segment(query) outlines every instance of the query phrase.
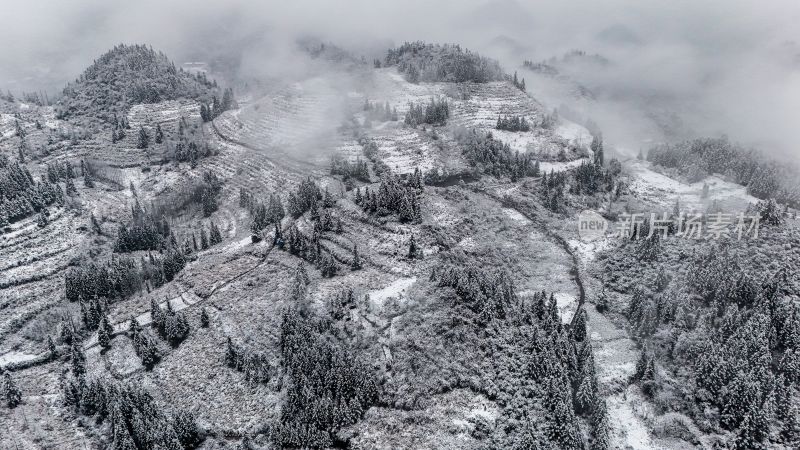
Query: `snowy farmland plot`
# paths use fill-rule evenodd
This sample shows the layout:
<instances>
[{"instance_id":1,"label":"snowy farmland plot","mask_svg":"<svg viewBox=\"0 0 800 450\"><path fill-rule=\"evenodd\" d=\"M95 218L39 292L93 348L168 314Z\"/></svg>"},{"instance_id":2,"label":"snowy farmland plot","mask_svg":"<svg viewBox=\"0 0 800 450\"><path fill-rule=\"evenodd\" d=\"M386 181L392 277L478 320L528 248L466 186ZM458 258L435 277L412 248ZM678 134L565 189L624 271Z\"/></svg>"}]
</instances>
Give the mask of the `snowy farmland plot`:
<instances>
[{"instance_id":1,"label":"snowy farmland plot","mask_svg":"<svg viewBox=\"0 0 800 450\"><path fill-rule=\"evenodd\" d=\"M551 53L579 42L550 31L565 44L550 45L549 11L511 1L489 3L465 16L459 4L443 18L432 4L424 12L439 28L423 35L450 36L449 22L460 17L452 44L411 41L388 48L394 37L380 14L337 5L335 15L320 4L314 12L337 27L354 17L380 35L338 42L301 36L326 36L326 32L294 33L302 14L273 26L243 4L196 8L188 15L131 4L130 16L155 18L138 28L149 44L119 44L81 60L82 71L62 74L32 56L14 58L31 64L23 78L0 68L0 449L7 449L655 449L792 449L800 446L800 293L799 168L771 148L781 138L749 141L758 106L723 61L728 44L691 48L706 37L672 44L667 33L655 50L648 34L616 24L594 11L592 27L570 12L588 50ZM713 92L715 105L734 84L752 116L726 127L743 105L696 124L714 108L694 104ZM741 57L765 70L792 64L800 50L790 43L768 53L782 62ZM102 43L94 24L117 13L82 7L75 14L89 14L81 36ZM710 53L721 54L703 80L682 79L678 90L658 84L708 69L693 59ZM745 48L767 48L742 19L735 30ZM628 78L652 65L681 69L642 80ZM391 18L409 29L426 28L404 12ZM164 40L159 19L168 17L176 39ZM26 86L44 75L57 77L58 85ZM499 20L505 35L481 38ZM289 7L280 4L269 13L280 19ZM772 99L774 81L757 96ZM187 29L202 30L204 38L188 38ZM8 42L41 41L28 35ZM702 129L729 134L702 136Z\"/></svg>"}]
</instances>

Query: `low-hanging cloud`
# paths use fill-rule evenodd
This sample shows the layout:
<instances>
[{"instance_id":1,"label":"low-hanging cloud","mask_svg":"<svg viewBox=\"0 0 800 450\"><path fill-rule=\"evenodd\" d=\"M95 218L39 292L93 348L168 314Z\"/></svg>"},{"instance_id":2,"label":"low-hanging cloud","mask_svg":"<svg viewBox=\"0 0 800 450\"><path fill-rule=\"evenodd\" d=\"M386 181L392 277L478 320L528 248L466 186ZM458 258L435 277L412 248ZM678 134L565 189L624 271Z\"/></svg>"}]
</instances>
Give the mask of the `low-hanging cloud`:
<instances>
[{"instance_id":1,"label":"low-hanging cloud","mask_svg":"<svg viewBox=\"0 0 800 450\"><path fill-rule=\"evenodd\" d=\"M601 54L611 62L606 67L563 66L564 73L597 94L597 101L584 110L604 130L607 140L630 148L647 138L662 140L645 118L655 107L678 116L686 125L686 135L721 134L779 154L797 156L794 136L800 104L800 35L800 4L794 0L776 0L758 3L746 0L646 2L635 0L581 1L447 0L436 2L417 0L389 1L350 0L331 2L322 0L289 2L236 0L216 2L145 0L135 1L81 0L62 2L33 1L4 4L4 23L0 30L0 88L14 92L43 90L53 93L78 75L92 60L117 43L145 43L166 52L177 62L205 60L228 81L281 80L302 77L309 68L308 59L295 53L297 38L312 37L335 43L369 59L380 55L387 46L409 40L458 43L498 58L510 72L525 59L537 61L578 49ZM573 101L566 98L550 98L554 106ZM549 93L533 92L545 99Z\"/></svg>"}]
</instances>

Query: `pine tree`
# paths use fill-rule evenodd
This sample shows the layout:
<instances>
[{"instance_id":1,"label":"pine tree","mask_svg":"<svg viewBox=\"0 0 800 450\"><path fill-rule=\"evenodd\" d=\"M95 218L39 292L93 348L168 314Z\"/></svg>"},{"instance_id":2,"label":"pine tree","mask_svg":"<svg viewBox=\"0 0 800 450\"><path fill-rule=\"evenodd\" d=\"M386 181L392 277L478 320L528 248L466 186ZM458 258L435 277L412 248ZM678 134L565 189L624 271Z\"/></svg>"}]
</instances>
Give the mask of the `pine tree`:
<instances>
[{"instance_id":1,"label":"pine tree","mask_svg":"<svg viewBox=\"0 0 800 450\"><path fill-rule=\"evenodd\" d=\"M185 450L186 449L194 449L202 440L194 415L190 412L183 410L177 413L174 418L172 424L178 439Z\"/></svg>"},{"instance_id":2,"label":"pine tree","mask_svg":"<svg viewBox=\"0 0 800 450\"><path fill-rule=\"evenodd\" d=\"M632 376L632 382L638 381L642 379L649 363L649 357L646 350L641 352L639 358L636 363L634 373Z\"/></svg>"},{"instance_id":3,"label":"pine tree","mask_svg":"<svg viewBox=\"0 0 800 450\"><path fill-rule=\"evenodd\" d=\"M163 141L163 136L164 138L163 132L159 124L156 125L155 138L155 143L160 145Z\"/></svg>"},{"instance_id":4,"label":"pine tree","mask_svg":"<svg viewBox=\"0 0 800 450\"><path fill-rule=\"evenodd\" d=\"M354 270L358 270L362 268L362 264L357 245L354 244L353 249L353 259L351 265L351 269Z\"/></svg>"},{"instance_id":5,"label":"pine tree","mask_svg":"<svg viewBox=\"0 0 800 450\"><path fill-rule=\"evenodd\" d=\"M302 261L299 264L294 277L291 294L291 298L294 303L300 307L300 310L304 310L306 306L306 298L308 278L305 272L305 268Z\"/></svg>"},{"instance_id":6,"label":"pine tree","mask_svg":"<svg viewBox=\"0 0 800 450\"><path fill-rule=\"evenodd\" d=\"M101 226L95 215L94 216L93 211L90 215L90 222L92 229L96 234L101 235L103 235Z\"/></svg>"},{"instance_id":7,"label":"pine tree","mask_svg":"<svg viewBox=\"0 0 800 450\"><path fill-rule=\"evenodd\" d=\"M58 351L55 343L52 337L48 335L47 344L49 359L51 360L55 360L58 356Z\"/></svg>"},{"instance_id":8,"label":"pine tree","mask_svg":"<svg viewBox=\"0 0 800 450\"><path fill-rule=\"evenodd\" d=\"M76 187L73 180L71 178L67 178L66 183L66 188L65 190L67 195L73 197L73 196L77 196L78 194Z\"/></svg>"},{"instance_id":9,"label":"pine tree","mask_svg":"<svg viewBox=\"0 0 800 450\"><path fill-rule=\"evenodd\" d=\"M338 271L338 267L333 257L329 252L325 251L320 256L318 264L321 274L325 277L333 277Z\"/></svg>"},{"instance_id":10,"label":"pine tree","mask_svg":"<svg viewBox=\"0 0 800 450\"><path fill-rule=\"evenodd\" d=\"M296 267L295 274L295 279L301 281L303 285L309 285L310 281L305 265L301 260Z\"/></svg>"},{"instance_id":11,"label":"pine tree","mask_svg":"<svg viewBox=\"0 0 800 450\"><path fill-rule=\"evenodd\" d=\"M597 166L604 166L604 153L602 135L598 134L593 136L593 139L590 146L592 151L594 155L594 164Z\"/></svg>"},{"instance_id":12,"label":"pine tree","mask_svg":"<svg viewBox=\"0 0 800 450\"><path fill-rule=\"evenodd\" d=\"M608 297L605 292L604 288L603 288L595 301L595 307L598 312L603 313L609 309L610 303Z\"/></svg>"},{"instance_id":13,"label":"pine tree","mask_svg":"<svg viewBox=\"0 0 800 450\"><path fill-rule=\"evenodd\" d=\"M278 248L282 249L284 245L283 236L282 231L278 223L276 223L274 232L273 245L278 246Z\"/></svg>"},{"instance_id":14,"label":"pine tree","mask_svg":"<svg viewBox=\"0 0 800 450\"><path fill-rule=\"evenodd\" d=\"M584 448L575 416L572 407L565 398L564 394L569 395L570 388L566 380L551 379L548 386L548 395L551 399L550 412L547 425L547 433L550 440L559 444L561 448L578 450Z\"/></svg>"},{"instance_id":15,"label":"pine tree","mask_svg":"<svg viewBox=\"0 0 800 450\"><path fill-rule=\"evenodd\" d=\"M778 367L779 370L789 382L800 385L800 349L797 350L789 349L784 352L783 356L780 360Z\"/></svg>"},{"instance_id":16,"label":"pine tree","mask_svg":"<svg viewBox=\"0 0 800 450\"><path fill-rule=\"evenodd\" d=\"M201 201L203 213L204 217L208 217L214 212L218 209L216 194L209 189L204 189L201 194Z\"/></svg>"},{"instance_id":17,"label":"pine tree","mask_svg":"<svg viewBox=\"0 0 800 450\"><path fill-rule=\"evenodd\" d=\"M76 378L80 378L84 376L86 372L86 358L81 345L77 340L74 340L72 346L71 354L72 368L72 373Z\"/></svg>"},{"instance_id":18,"label":"pine tree","mask_svg":"<svg viewBox=\"0 0 800 450\"><path fill-rule=\"evenodd\" d=\"M129 325L128 329L130 334L130 338L135 341L135 339L138 333L142 331L141 325L139 324L137 319L135 317L131 316L129 320Z\"/></svg>"},{"instance_id":19,"label":"pine tree","mask_svg":"<svg viewBox=\"0 0 800 450\"><path fill-rule=\"evenodd\" d=\"M60 334L59 338L64 344L71 345L74 339L75 333L74 327L70 318L69 322L68 322L64 317L61 322L60 330Z\"/></svg>"},{"instance_id":20,"label":"pine tree","mask_svg":"<svg viewBox=\"0 0 800 450\"><path fill-rule=\"evenodd\" d=\"M610 446L610 429L608 421L608 415L607 406L605 400L600 398L594 406L591 418L592 430L592 439L590 447L591 450L607 450Z\"/></svg>"},{"instance_id":21,"label":"pine tree","mask_svg":"<svg viewBox=\"0 0 800 450\"><path fill-rule=\"evenodd\" d=\"M572 323L571 330L572 337L575 342L583 342L586 338L587 333L586 316L586 312L583 307L579 307L574 318Z\"/></svg>"},{"instance_id":22,"label":"pine tree","mask_svg":"<svg viewBox=\"0 0 800 450\"><path fill-rule=\"evenodd\" d=\"M214 222L211 222L210 229L209 242L210 246L212 246L222 242L222 238L221 233L219 229Z\"/></svg>"},{"instance_id":23,"label":"pine tree","mask_svg":"<svg viewBox=\"0 0 800 450\"><path fill-rule=\"evenodd\" d=\"M230 336L227 339L226 351L225 356L225 362L226 366L233 368L237 368L238 364L238 352Z\"/></svg>"},{"instance_id":24,"label":"pine tree","mask_svg":"<svg viewBox=\"0 0 800 450\"><path fill-rule=\"evenodd\" d=\"M200 236L201 246L201 250L205 250L209 248L209 242L208 237L204 228L201 228Z\"/></svg>"},{"instance_id":25,"label":"pine tree","mask_svg":"<svg viewBox=\"0 0 800 450\"><path fill-rule=\"evenodd\" d=\"M274 223L278 224L285 216L285 212L282 204L279 197L271 193L268 208L267 206L266 217L268 223Z\"/></svg>"},{"instance_id":26,"label":"pine tree","mask_svg":"<svg viewBox=\"0 0 800 450\"><path fill-rule=\"evenodd\" d=\"M561 319L558 310L557 302L555 298L553 293L551 293L548 301L546 314L547 318L552 326L556 328L561 324Z\"/></svg>"},{"instance_id":27,"label":"pine tree","mask_svg":"<svg viewBox=\"0 0 800 450\"><path fill-rule=\"evenodd\" d=\"M39 228L43 228L47 226L48 222L48 213L46 209L44 207L38 216L37 221L37 225Z\"/></svg>"},{"instance_id":28,"label":"pine tree","mask_svg":"<svg viewBox=\"0 0 800 450\"><path fill-rule=\"evenodd\" d=\"M143 366L148 370L149 370L159 361L161 356L154 340L148 332L142 330L137 333L134 343L134 348L137 354L140 358Z\"/></svg>"},{"instance_id":29,"label":"pine tree","mask_svg":"<svg viewBox=\"0 0 800 450\"><path fill-rule=\"evenodd\" d=\"M414 259L418 257L419 250L415 241L415 238L413 234L412 235L409 244L409 248L407 256L410 259Z\"/></svg>"},{"instance_id":30,"label":"pine tree","mask_svg":"<svg viewBox=\"0 0 800 450\"><path fill-rule=\"evenodd\" d=\"M21 403L22 398L20 389L16 385L9 372L5 372L3 376L3 381L2 390L6 403L9 408L14 408Z\"/></svg>"},{"instance_id":31,"label":"pine tree","mask_svg":"<svg viewBox=\"0 0 800 450\"><path fill-rule=\"evenodd\" d=\"M220 104L219 101L216 96L212 96L212 104L210 108L210 117L213 119L217 117L223 112Z\"/></svg>"},{"instance_id":32,"label":"pine tree","mask_svg":"<svg viewBox=\"0 0 800 450\"><path fill-rule=\"evenodd\" d=\"M784 387L785 392L783 393L782 398L778 406L778 417L782 424L780 434L783 441L788 444L797 444L800 440L800 404L797 397L794 393L794 389L792 385Z\"/></svg>"},{"instance_id":33,"label":"pine tree","mask_svg":"<svg viewBox=\"0 0 800 450\"><path fill-rule=\"evenodd\" d=\"M138 135L137 148L140 149L144 149L148 148L149 144L149 139L150 139L148 134L144 128L140 126L140 129Z\"/></svg>"},{"instance_id":34,"label":"pine tree","mask_svg":"<svg viewBox=\"0 0 800 450\"><path fill-rule=\"evenodd\" d=\"M98 331L98 342L103 350L108 350L111 346L111 339L113 332L113 328L109 322L107 316L103 314Z\"/></svg>"},{"instance_id":35,"label":"pine tree","mask_svg":"<svg viewBox=\"0 0 800 450\"><path fill-rule=\"evenodd\" d=\"M597 401L595 380L593 378L593 370L584 370L584 373L575 393L575 399L576 411L583 414L591 410Z\"/></svg>"},{"instance_id":36,"label":"pine tree","mask_svg":"<svg viewBox=\"0 0 800 450\"><path fill-rule=\"evenodd\" d=\"M200 321L201 327L206 328L208 328L210 324L210 318L206 309L207 308L201 308Z\"/></svg>"},{"instance_id":37,"label":"pine tree","mask_svg":"<svg viewBox=\"0 0 800 450\"><path fill-rule=\"evenodd\" d=\"M769 432L769 426L765 411L756 405L750 405L740 424L733 442L733 447L738 450L749 450L763 448L762 444Z\"/></svg>"}]
</instances>

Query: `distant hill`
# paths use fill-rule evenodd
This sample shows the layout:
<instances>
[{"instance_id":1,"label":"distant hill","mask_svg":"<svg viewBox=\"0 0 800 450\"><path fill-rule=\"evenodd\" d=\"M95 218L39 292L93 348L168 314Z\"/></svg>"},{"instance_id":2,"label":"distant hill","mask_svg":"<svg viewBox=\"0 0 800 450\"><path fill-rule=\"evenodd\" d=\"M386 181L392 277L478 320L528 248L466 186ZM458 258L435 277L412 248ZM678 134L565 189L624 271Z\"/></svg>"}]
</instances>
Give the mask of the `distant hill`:
<instances>
[{"instance_id":1,"label":"distant hill","mask_svg":"<svg viewBox=\"0 0 800 450\"><path fill-rule=\"evenodd\" d=\"M429 81L462 82L469 81L481 83L491 81L498 81L506 79L504 72L496 60L487 58L456 45L444 44L430 44L419 42L405 43L398 48L388 50L384 65L389 66L397 66L398 70L403 73L408 81L415 83L419 81Z\"/></svg>"},{"instance_id":2,"label":"distant hill","mask_svg":"<svg viewBox=\"0 0 800 450\"><path fill-rule=\"evenodd\" d=\"M93 117L109 122L113 121L115 115L125 114L131 105L183 98L192 98L208 102L216 89L216 83L207 79L204 73L192 74L176 67L165 54L143 45L118 45L97 59L75 81L64 88L63 95L56 105L56 113L59 118L78 117Z\"/></svg>"},{"instance_id":3,"label":"distant hill","mask_svg":"<svg viewBox=\"0 0 800 450\"><path fill-rule=\"evenodd\" d=\"M619 45L623 44L630 45L642 45L642 40L632 29L620 24L615 24L597 33L596 37L600 40L609 43Z\"/></svg>"}]
</instances>

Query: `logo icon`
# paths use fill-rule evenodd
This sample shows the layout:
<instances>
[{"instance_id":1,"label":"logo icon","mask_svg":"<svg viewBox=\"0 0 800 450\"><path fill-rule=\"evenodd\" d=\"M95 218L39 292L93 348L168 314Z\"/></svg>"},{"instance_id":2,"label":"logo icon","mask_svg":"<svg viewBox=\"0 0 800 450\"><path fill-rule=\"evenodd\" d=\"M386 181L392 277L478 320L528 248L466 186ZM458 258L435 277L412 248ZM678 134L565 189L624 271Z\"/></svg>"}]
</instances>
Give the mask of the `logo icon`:
<instances>
[{"instance_id":1,"label":"logo icon","mask_svg":"<svg viewBox=\"0 0 800 450\"><path fill-rule=\"evenodd\" d=\"M608 221L595 211L585 210L578 215L578 232L580 240L587 242L593 241L605 238L608 227Z\"/></svg>"}]
</instances>

